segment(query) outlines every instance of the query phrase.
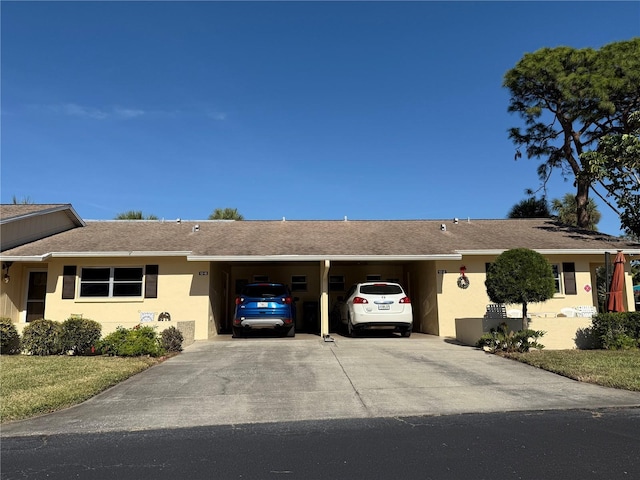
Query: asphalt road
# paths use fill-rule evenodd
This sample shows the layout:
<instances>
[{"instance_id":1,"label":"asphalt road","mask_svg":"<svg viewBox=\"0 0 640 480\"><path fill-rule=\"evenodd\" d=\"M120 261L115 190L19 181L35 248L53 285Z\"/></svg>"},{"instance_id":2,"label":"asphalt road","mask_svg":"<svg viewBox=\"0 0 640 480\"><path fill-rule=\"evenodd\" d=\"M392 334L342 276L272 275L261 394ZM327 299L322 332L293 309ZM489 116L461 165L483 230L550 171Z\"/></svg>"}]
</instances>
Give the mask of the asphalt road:
<instances>
[{"instance_id":1,"label":"asphalt road","mask_svg":"<svg viewBox=\"0 0 640 480\"><path fill-rule=\"evenodd\" d=\"M3 438L1 446L1 479L7 479L154 479L416 479L602 479L640 479L640 409L573 410L448 415L444 416L349 419L249 424L126 432L44 435Z\"/></svg>"}]
</instances>

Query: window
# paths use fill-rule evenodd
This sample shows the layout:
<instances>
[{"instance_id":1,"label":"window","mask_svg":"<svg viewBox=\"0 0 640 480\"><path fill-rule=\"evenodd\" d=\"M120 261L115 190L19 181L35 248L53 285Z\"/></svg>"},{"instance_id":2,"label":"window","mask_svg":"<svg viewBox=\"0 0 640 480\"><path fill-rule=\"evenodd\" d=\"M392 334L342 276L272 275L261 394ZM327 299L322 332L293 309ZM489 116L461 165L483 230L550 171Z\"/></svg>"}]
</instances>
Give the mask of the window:
<instances>
[{"instance_id":1,"label":"window","mask_svg":"<svg viewBox=\"0 0 640 480\"><path fill-rule=\"evenodd\" d=\"M343 275L330 275L329 278L329 291L344 291L345 289L345 280Z\"/></svg>"},{"instance_id":2,"label":"window","mask_svg":"<svg viewBox=\"0 0 640 480\"><path fill-rule=\"evenodd\" d=\"M80 288L80 297L142 297L143 272L143 268L139 267L89 267L81 269Z\"/></svg>"},{"instance_id":3,"label":"window","mask_svg":"<svg viewBox=\"0 0 640 480\"><path fill-rule=\"evenodd\" d=\"M551 264L555 283L555 290L557 294L573 295L577 295L575 272L575 264L572 262L566 262L561 264L563 269L560 268L560 264Z\"/></svg>"},{"instance_id":4,"label":"window","mask_svg":"<svg viewBox=\"0 0 640 480\"><path fill-rule=\"evenodd\" d=\"M294 291L307 291L307 279L306 275L295 275L291 277L291 290Z\"/></svg>"},{"instance_id":5,"label":"window","mask_svg":"<svg viewBox=\"0 0 640 480\"><path fill-rule=\"evenodd\" d=\"M561 288L562 284L560 274L559 265L557 264L551 264L552 268L555 285L555 292L558 293L562 293L562 289Z\"/></svg>"}]
</instances>

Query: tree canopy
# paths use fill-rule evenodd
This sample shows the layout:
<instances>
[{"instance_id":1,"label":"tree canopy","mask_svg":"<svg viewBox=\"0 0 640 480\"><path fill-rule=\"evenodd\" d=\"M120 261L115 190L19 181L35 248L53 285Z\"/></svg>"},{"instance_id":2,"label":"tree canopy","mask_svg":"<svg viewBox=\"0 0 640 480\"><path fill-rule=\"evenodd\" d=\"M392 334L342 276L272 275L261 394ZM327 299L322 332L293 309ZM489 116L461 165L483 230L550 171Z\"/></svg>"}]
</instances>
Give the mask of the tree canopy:
<instances>
[{"instance_id":1,"label":"tree canopy","mask_svg":"<svg viewBox=\"0 0 640 480\"><path fill-rule=\"evenodd\" d=\"M222 209L220 208L216 208L213 213L209 215L208 220L239 220L237 221L244 220L244 216L240 214L236 208L226 208Z\"/></svg>"},{"instance_id":2,"label":"tree canopy","mask_svg":"<svg viewBox=\"0 0 640 480\"><path fill-rule=\"evenodd\" d=\"M576 211L576 197L570 193L566 193L561 200L557 198L552 200L551 204L551 208L558 221L566 225L578 226ZM587 227L590 230L597 231L597 225L601 218L601 214L594 200L591 197L588 201L587 208L590 221Z\"/></svg>"},{"instance_id":3,"label":"tree canopy","mask_svg":"<svg viewBox=\"0 0 640 480\"><path fill-rule=\"evenodd\" d=\"M532 302L543 302L553 297L555 293L555 281L551 265L541 254L532 250L523 248L516 248L504 252L498 256L488 269L485 284L489 298L492 302L510 304L522 304L523 308L522 316L523 320L523 328L527 328L526 324L527 312L527 305Z\"/></svg>"},{"instance_id":4,"label":"tree canopy","mask_svg":"<svg viewBox=\"0 0 640 480\"><path fill-rule=\"evenodd\" d=\"M115 217L115 220L157 220L158 218L157 216L150 214L151 215L144 216L142 211L131 210L126 212L120 213Z\"/></svg>"},{"instance_id":5,"label":"tree canopy","mask_svg":"<svg viewBox=\"0 0 640 480\"><path fill-rule=\"evenodd\" d=\"M637 151L639 139L634 117L640 108L640 37L625 41L612 43L596 50L590 48L578 49L569 47L543 48L535 52L525 54L515 67L505 74L503 84L510 92L508 111L519 114L525 124L524 128L514 127L509 130L509 136L516 146L516 159L522 156L520 149L524 147L527 157L543 160L537 169L544 188L553 171L559 170L564 177L573 177L576 189L576 217L578 227L587 228L590 223L588 205L591 190L620 215L621 226L629 232L637 234L640 227L639 171Z\"/></svg>"},{"instance_id":6,"label":"tree canopy","mask_svg":"<svg viewBox=\"0 0 640 480\"><path fill-rule=\"evenodd\" d=\"M513 206L510 210L507 216L512 219L523 218L547 218L551 216L546 198L541 198L530 197L523 200Z\"/></svg>"}]
</instances>

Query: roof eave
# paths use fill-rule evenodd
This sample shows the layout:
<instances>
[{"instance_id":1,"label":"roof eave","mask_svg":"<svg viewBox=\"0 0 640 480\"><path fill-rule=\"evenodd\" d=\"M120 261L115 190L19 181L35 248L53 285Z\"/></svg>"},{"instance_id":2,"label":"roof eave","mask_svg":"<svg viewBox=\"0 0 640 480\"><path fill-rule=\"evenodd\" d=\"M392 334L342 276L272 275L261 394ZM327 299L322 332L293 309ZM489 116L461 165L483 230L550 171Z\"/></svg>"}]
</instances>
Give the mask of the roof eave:
<instances>
[{"instance_id":1,"label":"roof eave","mask_svg":"<svg viewBox=\"0 0 640 480\"><path fill-rule=\"evenodd\" d=\"M462 255L456 253L452 254L414 255L225 255L221 256L213 255L188 255L187 261L222 261L229 262L233 261L240 262L263 261L323 261L327 260L332 261L414 261L437 260L460 260Z\"/></svg>"},{"instance_id":2,"label":"roof eave","mask_svg":"<svg viewBox=\"0 0 640 480\"><path fill-rule=\"evenodd\" d=\"M563 254L586 255L600 255L606 253L615 253L621 250L626 254L635 255L640 254L640 249L601 248L599 249L531 249L543 255L559 255ZM458 250L456 251L462 255L470 256L493 255L498 255L510 249L486 249L484 250Z\"/></svg>"}]
</instances>

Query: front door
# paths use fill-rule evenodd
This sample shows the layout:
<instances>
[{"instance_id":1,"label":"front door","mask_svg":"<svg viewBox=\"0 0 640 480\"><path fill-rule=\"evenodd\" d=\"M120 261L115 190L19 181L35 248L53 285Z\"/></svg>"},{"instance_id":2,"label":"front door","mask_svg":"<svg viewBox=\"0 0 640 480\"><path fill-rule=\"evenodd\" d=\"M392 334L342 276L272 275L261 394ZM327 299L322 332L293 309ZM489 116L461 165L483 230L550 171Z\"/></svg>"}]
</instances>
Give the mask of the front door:
<instances>
[{"instance_id":1,"label":"front door","mask_svg":"<svg viewBox=\"0 0 640 480\"><path fill-rule=\"evenodd\" d=\"M26 315L26 321L29 322L39 319L44 318L45 308L45 303L47 280L47 272L30 272L27 296Z\"/></svg>"}]
</instances>

